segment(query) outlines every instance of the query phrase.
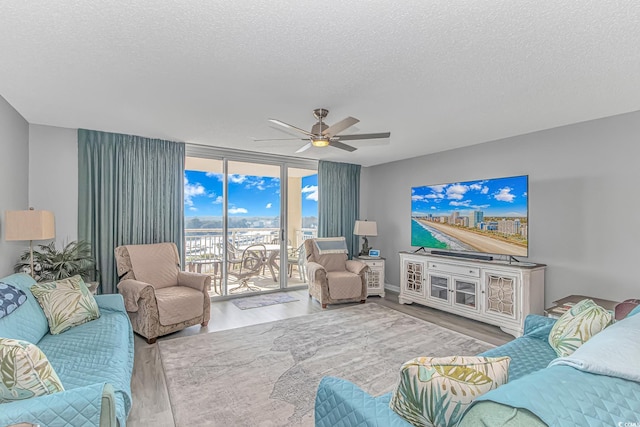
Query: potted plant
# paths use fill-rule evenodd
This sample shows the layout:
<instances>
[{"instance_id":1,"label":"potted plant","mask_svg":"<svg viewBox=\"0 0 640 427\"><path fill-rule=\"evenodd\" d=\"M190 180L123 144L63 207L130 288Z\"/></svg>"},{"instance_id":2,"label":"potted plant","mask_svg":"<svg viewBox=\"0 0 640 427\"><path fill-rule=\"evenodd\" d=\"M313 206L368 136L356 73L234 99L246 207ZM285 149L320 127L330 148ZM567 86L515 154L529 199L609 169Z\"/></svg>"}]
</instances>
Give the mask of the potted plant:
<instances>
[{"instance_id":1,"label":"potted plant","mask_svg":"<svg viewBox=\"0 0 640 427\"><path fill-rule=\"evenodd\" d=\"M91 246L87 241L72 241L61 250L57 250L54 241L47 245L39 245L33 249L34 279L39 282L57 280L67 278L76 275L80 275L85 282L92 280L96 274L95 261L91 253ZM30 274L30 254L27 250L20 258L18 262L14 267L14 272L25 272Z\"/></svg>"}]
</instances>

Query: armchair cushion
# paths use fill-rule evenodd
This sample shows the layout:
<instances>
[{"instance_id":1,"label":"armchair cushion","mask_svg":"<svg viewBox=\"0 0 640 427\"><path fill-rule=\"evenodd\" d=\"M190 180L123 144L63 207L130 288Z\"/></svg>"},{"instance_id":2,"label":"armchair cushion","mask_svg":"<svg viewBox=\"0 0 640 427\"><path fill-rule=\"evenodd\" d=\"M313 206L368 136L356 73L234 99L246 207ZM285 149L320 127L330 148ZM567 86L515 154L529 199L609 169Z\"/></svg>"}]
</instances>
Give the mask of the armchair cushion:
<instances>
[{"instance_id":1,"label":"armchair cushion","mask_svg":"<svg viewBox=\"0 0 640 427\"><path fill-rule=\"evenodd\" d=\"M173 286L155 290L155 296L157 301L159 316L160 325L168 326L189 320L203 315L203 292L186 286Z\"/></svg>"},{"instance_id":2,"label":"armchair cushion","mask_svg":"<svg viewBox=\"0 0 640 427\"><path fill-rule=\"evenodd\" d=\"M160 243L158 244L136 245L126 245L131 262L132 269L135 273L135 279L150 284L156 289L178 285L179 258L176 245L173 243Z\"/></svg>"},{"instance_id":3,"label":"armchair cushion","mask_svg":"<svg viewBox=\"0 0 640 427\"><path fill-rule=\"evenodd\" d=\"M359 298L362 292L362 280L359 275L346 271L332 271L327 273L328 287L330 298L335 300Z\"/></svg>"}]
</instances>

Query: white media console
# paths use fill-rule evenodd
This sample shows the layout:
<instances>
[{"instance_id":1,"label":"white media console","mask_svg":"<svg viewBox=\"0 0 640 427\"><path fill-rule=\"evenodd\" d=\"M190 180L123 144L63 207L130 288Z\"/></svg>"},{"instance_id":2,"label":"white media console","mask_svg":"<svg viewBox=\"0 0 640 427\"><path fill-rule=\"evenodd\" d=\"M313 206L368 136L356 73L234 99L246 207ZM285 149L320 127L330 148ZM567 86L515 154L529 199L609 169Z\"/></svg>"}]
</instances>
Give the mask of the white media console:
<instances>
[{"instance_id":1,"label":"white media console","mask_svg":"<svg viewBox=\"0 0 640 427\"><path fill-rule=\"evenodd\" d=\"M524 319L529 314L544 314L544 293L545 265L531 263L500 261L489 261L438 255L407 252L400 252L401 272L399 302L403 304L418 303L490 324L498 326L504 331L516 337L522 335L524 328Z\"/></svg>"}]
</instances>

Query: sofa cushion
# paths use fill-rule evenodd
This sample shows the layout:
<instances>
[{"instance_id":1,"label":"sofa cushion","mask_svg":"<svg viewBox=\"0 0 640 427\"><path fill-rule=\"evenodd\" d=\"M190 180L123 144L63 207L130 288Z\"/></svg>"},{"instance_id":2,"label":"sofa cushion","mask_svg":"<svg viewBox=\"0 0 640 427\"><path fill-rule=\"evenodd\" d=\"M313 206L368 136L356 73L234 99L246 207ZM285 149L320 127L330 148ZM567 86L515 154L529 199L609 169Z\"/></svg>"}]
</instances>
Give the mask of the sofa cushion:
<instances>
[{"instance_id":1,"label":"sofa cushion","mask_svg":"<svg viewBox=\"0 0 640 427\"><path fill-rule=\"evenodd\" d=\"M479 396L508 382L509 357L494 358L450 356L438 358L419 357L406 363L401 367L400 380L390 402L390 408L412 424L418 426L448 427L457 425L467 407Z\"/></svg>"},{"instance_id":2,"label":"sofa cushion","mask_svg":"<svg viewBox=\"0 0 640 427\"><path fill-rule=\"evenodd\" d=\"M359 298L362 293L362 279L359 275L346 271L329 271L327 275L329 295L331 299L336 300Z\"/></svg>"},{"instance_id":3,"label":"sofa cushion","mask_svg":"<svg viewBox=\"0 0 640 427\"><path fill-rule=\"evenodd\" d=\"M47 318L51 334L59 334L73 327L96 319L100 316L100 312L93 296L88 289L79 275L56 281L36 284L31 287L31 291L37 299Z\"/></svg>"},{"instance_id":4,"label":"sofa cushion","mask_svg":"<svg viewBox=\"0 0 640 427\"><path fill-rule=\"evenodd\" d=\"M0 337L9 338L26 341L32 343L37 344L49 330L48 322L44 313L36 299L30 291L30 287L37 282L27 274L21 273L2 278L1 282L11 285L24 292L27 298L26 302L15 310L11 316L6 316L0 319Z\"/></svg>"},{"instance_id":5,"label":"sofa cushion","mask_svg":"<svg viewBox=\"0 0 640 427\"><path fill-rule=\"evenodd\" d=\"M136 280L150 284L156 289L178 285L179 257L175 243L158 243L156 244L130 245L125 246L128 252Z\"/></svg>"},{"instance_id":6,"label":"sofa cushion","mask_svg":"<svg viewBox=\"0 0 640 427\"><path fill-rule=\"evenodd\" d=\"M0 403L26 399L43 395L52 394L64 390L61 382L44 353L34 344L24 341L4 338L0 338Z\"/></svg>"},{"instance_id":7,"label":"sofa cushion","mask_svg":"<svg viewBox=\"0 0 640 427\"><path fill-rule=\"evenodd\" d=\"M25 292L9 284L4 283L0 281L0 318L7 316L15 311L16 309L27 301L27 298Z\"/></svg>"},{"instance_id":8,"label":"sofa cushion","mask_svg":"<svg viewBox=\"0 0 640 427\"><path fill-rule=\"evenodd\" d=\"M559 318L551 330L549 337L549 343L558 356L562 357L570 355L579 347L587 341L593 336L608 326L612 321L612 316L609 312L592 301L587 299L579 302Z\"/></svg>"}]
</instances>

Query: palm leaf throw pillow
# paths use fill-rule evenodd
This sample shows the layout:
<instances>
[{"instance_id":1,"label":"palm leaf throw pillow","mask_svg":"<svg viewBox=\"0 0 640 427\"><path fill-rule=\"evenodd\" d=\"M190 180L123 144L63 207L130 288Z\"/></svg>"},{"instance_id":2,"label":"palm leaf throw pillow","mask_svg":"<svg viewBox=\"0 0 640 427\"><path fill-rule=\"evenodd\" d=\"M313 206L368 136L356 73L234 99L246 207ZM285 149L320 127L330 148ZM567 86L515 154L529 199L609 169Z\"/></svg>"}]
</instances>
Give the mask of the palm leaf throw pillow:
<instances>
[{"instance_id":1,"label":"palm leaf throw pillow","mask_svg":"<svg viewBox=\"0 0 640 427\"><path fill-rule=\"evenodd\" d=\"M97 319L100 315L99 309L93 296L79 275L68 278L50 282L34 284L30 289L33 294L42 308L48 321L51 334L59 334L75 326Z\"/></svg>"},{"instance_id":2,"label":"palm leaf throw pillow","mask_svg":"<svg viewBox=\"0 0 640 427\"><path fill-rule=\"evenodd\" d=\"M58 392L64 390L60 380L42 351L35 345L24 341L5 338L0 338L0 404Z\"/></svg>"},{"instance_id":3,"label":"palm leaf throw pillow","mask_svg":"<svg viewBox=\"0 0 640 427\"><path fill-rule=\"evenodd\" d=\"M556 352L559 357L564 357L568 356L593 336L603 330L612 323L612 316L608 311L601 307L591 300L585 299L578 303L560 317L551 329L548 340L550 345Z\"/></svg>"},{"instance_id":4,"label":"palm leaf throw pillow","mask_svg":"<svg viewBox=\"0 0 640 427\"><path fill-rule=\"evenodd\" d=\"M510 357L495 358L450 356L437 358L422 357L414 359L404 364L401 369L400 380L391 398L390 408L414 426L424 426L447 427L457 425L468 406L479 396L507 382Z\"/></svg>"}]
</instances>

